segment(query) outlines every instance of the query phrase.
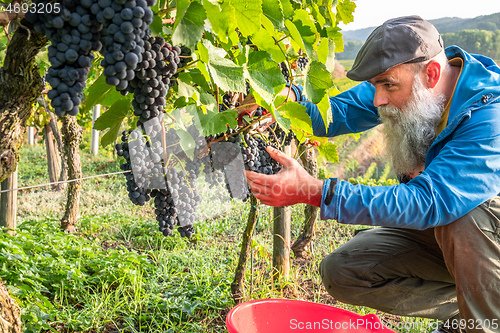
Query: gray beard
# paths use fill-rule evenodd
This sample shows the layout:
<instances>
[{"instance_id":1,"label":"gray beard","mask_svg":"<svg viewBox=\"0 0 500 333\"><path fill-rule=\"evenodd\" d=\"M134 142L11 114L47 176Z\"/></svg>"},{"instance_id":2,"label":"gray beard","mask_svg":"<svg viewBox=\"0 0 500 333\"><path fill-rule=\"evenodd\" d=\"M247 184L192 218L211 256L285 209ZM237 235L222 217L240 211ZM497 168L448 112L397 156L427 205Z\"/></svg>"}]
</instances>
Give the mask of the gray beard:
<instances>
[{"instance_id":1,"label":"gray beard","mask_svg":"<svg viewBox=\"0 0 500 333\"><path fill-rule=\"evenodd\" d=\"M397 175L401 177L417 173L424 169L426 155L429 148L436 137L437 128L440 122L444 107L445 97L443 94L437 95L433 95L422 84L419 77L416 76L414 82L410 99L404 108L400 109L398 108L382 106L378 108L380 119L384 125L384 130L387 149L389 154L392 158L393 168Z\"/></svg>"}]
</instances>

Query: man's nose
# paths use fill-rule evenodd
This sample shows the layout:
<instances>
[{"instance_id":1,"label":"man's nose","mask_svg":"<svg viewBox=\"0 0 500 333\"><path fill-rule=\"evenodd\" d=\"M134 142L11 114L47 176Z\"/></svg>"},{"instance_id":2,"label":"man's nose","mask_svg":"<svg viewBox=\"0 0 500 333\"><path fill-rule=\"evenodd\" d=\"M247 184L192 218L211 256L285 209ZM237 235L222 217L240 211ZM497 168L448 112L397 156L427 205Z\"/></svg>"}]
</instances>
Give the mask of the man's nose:
<instances>
[{"instance_id":1,"label":"man's nose","mask_svg":"<svg viewBox=\"0 0 500 333\"><path fill-rule=\"evenodd\" d=\"M378 89L375 92L373 103L375 107L385 106L389 104L389 100L385 94Z\"/></svg>"}]
</instances>

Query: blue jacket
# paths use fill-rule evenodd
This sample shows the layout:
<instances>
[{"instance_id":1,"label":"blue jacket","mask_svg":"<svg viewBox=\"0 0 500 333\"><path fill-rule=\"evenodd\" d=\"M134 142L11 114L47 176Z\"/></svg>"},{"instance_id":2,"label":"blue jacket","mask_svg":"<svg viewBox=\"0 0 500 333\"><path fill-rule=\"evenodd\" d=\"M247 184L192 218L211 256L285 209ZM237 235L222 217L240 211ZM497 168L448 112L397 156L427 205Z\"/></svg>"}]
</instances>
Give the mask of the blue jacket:
<instances>
[{"instance_id":1,"label":"blue jacket","mask_svg":"<svg viewBox=\"0 0 500 333\"><path fill-rule=\"evenodd\" d=\"M334 219L342 223L424 229L448 224L463 216L480 204L500 193L500 68L489 58L482 56L469 54L458 47L454 46L446 48L447 58L461 57L465 62L452 99L447 127L439 134L427 152L424 172L405 184L372 187L363 185L354 185L344 181L338 181L331 204L325 204L325 198L331 179L325 181L321 206L321 219ZM311 118L315 135L331 137L342 134L364 131L379 124L378 113L373 104L374 88L369 82L364 82L330 99L333 123L328 124L328 132L315 104L311 103L304 103ZM299 94L301 101L307 100Z\"/></svg>"}]
</instances>

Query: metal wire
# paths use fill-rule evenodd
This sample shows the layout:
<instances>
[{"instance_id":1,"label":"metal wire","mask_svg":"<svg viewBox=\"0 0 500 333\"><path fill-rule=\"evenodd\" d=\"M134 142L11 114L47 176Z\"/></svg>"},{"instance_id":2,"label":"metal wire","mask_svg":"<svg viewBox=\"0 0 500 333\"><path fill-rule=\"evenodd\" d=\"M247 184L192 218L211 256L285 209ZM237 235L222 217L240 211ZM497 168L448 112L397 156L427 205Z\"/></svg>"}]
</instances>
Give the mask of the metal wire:
<instances>
[{"instance_id":1,"label":"metal wire","mask_svg":"<svg viewBox=\"0 0 500 333\"><path fill-rule=\"evenodd\" d=\"M43 187L58 184L68 183L80 180L84 180L94 178L112 175L128 173L132 171L130 170L126 170L128 171L123 171L104 174L89 176L84 177L80 178L63 181L60 181L49 183L27 186L12 189L2 190L1 189L0 194L13 191L17 191L34 188Z\"/></svg>"}]
</instances>

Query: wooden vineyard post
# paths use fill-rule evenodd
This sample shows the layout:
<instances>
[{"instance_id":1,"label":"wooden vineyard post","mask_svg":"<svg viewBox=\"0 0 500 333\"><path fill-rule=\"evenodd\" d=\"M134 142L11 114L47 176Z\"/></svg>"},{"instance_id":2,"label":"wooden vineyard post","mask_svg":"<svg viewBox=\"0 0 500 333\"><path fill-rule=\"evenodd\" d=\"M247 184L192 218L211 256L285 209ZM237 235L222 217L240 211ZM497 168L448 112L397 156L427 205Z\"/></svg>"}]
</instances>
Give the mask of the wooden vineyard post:
<instances>
[{"instance_id":1,"label":"wooden vineyard post","mask_svg":"<svg viewBox=\"0 0 500 333\"><path fill-rule=\"evenodd\" d=\"M98 153L99 139L99 130L97 130L93 129L96 119L99 118L101 111L101 105L96 105L93 107L92 124L91 147L91 152L95 157Z\"/></svg>"},{"instance_id":2,"label":"wooden vineyard post","mask_svg":"<svg viewBox=\"0 0 500 333\"><path fill-rule=\"evenodd\" d=\"M34 132L35 128L31 126L30 125L27 129L28 143L31 147L32 146L35 144L34 136Z\"/></svg>"},{"instance_id":3,"label":"wooden vineyard post","mask_svg":"<svg viewBox=\"0 0 500 333\"><path fill-rule=\"evenodd\" d=\"M45 133L45 142L47 155L47 159L49 175L49 179L51 183L57 182L60 175L61 169L61 158L58 150L55 143L54 137L51 126L47 123L44 127ZM58 189L58 185L53 185L52 187L53 191Z\"/></svg>"},{"instance_id":4,"label":"wooden vineyard post","mask_svg":"<svg viewBox=\"0 0 500 333\"><path fill-rule=\"evenodd\" d=\"M1 193L0 202L0 227L4 228L13 229L4 231L14 236L16 225L17 203L17 191L11 191L7 192ZM1 191L17 188L18 177L18 173L17 168L1 183Z\"/></svg>"},{"instance_id":5,"label":"wooden vineyard post","mask_svg":"<svg viewBox=\"0 0 500 333\"><path fill-rule=\"evenodd\" d=\"M293 244L291 248L296 258L303 258L307 257L307 252L311 250L311 244L314 239L317 219L319 214L319 207L309 205L305 205L304 212L304 216L305 218L303 227L301 233ZM300 157L304 167L313 177L317 178L319 171L315 156L315 149L313 146L303 145L298 147Z\"/></svg>"},{"instance_id":6,"label":"wooden vineyard post","mask_svg":"<svg viewBox=\"0 0 500 333\"><path fill-rule=\"evenodd\" d=\"M287 207L278 207L274 208L273 249L273 278L288 277L290 266L290 246L291 224L291 209L288 205ZM286 146L283 151L289 156L291 151L291 146Z\"/></svg>"}]
</instances>

